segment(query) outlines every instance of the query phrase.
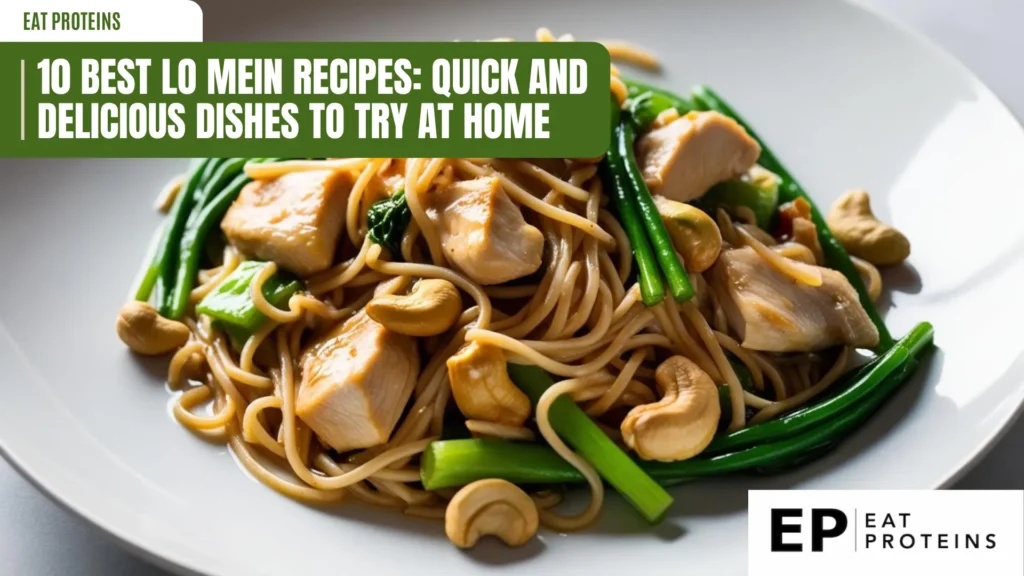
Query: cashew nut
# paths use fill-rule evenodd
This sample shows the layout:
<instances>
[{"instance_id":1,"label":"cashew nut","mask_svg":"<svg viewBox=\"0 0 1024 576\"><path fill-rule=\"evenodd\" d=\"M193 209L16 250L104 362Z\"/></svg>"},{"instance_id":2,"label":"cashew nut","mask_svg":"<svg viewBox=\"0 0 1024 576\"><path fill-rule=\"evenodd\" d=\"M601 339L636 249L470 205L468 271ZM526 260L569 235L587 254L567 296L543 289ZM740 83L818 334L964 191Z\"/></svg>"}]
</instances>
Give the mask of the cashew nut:
<instances>
[{"instance_id":1,"label":"cashew nut","mask_svg":"<svg viewBox=\"0 0 1024 576\"><path fill-rule=\"evenodd\" d=\"M686 460L702 452L711 441L717 429L721 413L718 391L712 379L693 362L683 356L673 356L661 363L655 373L655 380L663 399L657 402L635 407L627 414L620 427L624 442L642 458L647 460L670 461Z\"/></svg>"},{"instance_id":2,"label":"cashew nut","mask_svg":"<svg viewBox=\"0 0 1024 576\"><path fill-rule=\"evenodd\" d=\"M189 340L190 330L185 324L161 317L153 306L145 302L131 301L124 305L119 312L116 324L116 330L121 340L134 352L145 355L158 355L167 353L184 345Z\"/></svg>"},{"instance_id":3,"label":"cashew nut","mask_svg":"<svg viewBox=\"0 0 1024 576\"><path fill-rule=\"evenodd\" d=\"M465 345L454 355L447 360L447 365L452 394L460 411L469 419L481 420L514 426L521 426L530 414L531 406L528 398L510 379L507 372L505 355L498 347L472 342Z\"/></svg>"},{"instance_id":4,"label":"cashew nut","mask_svg":"<svg viewBox=\"0 0 1024 576\"><path fill-rule=\"evenodd\" d=\"M445 531L450 541L460 548L472 548L482 535L495 535L510 546L521 546L530 540L538 530L539 516L535 503L524 491L508 481L499 479L486 479L473 482L460 489L448 504L445 514Z\"/></svg>"},{"instance_id":5,"label":"cashew nut","mask_svg":"<svg viewBox=\"0 0 1024 576\"><path fill-rule=\"evenodd\" d=\"M419 337L432 336L444 333L455 324L462 312L462 301L458 290L450 281L438 279L423 279L414 284L410 292L404 295L381 294L373 298L365 307L366 313L376 322L395 332L406 335Z\"/></svg>"},{"instance_id":6,"label":"cashew nut","mask_svg":"<svg viewBox=\"0 0 1024 576\"><path fill-rule=\"evenodd\" d=\"M722 244L722 238L719 228L711 217L696 207L656 195L654 198L657 209L677 251L682 256L687 270L691 272L703 272L713 265L719 254Z\"/></svg>"},{"instance_id":7,"label":"cashew nut","mask_svg":"<svg viewBox=\"0 0 1024 576\"><path fill-rule=\"evenodd\" d=\"M833 234L851 254L876 265L887 265L900 263L908 257L911 249L909 240L895 228L879 221L872 212L868 192L861 190L851 190L840 197L833 205L827 219L828 224Z\"/></svg>"}]
</instances>

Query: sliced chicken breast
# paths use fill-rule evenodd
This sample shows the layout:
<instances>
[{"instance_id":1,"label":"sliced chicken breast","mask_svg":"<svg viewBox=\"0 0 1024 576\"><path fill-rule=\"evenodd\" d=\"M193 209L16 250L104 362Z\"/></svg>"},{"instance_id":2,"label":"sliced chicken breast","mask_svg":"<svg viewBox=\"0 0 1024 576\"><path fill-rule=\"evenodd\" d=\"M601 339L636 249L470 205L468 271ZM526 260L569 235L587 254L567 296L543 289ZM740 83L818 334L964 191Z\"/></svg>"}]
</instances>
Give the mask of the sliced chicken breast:
<instances>
[{"instance_id":1,"label":"sliced chicken breast","mask_svg":"<svg viewBox=\"0 0 1024 576\"><path fill-rule=\"evenodd\" d=\"M353 183L350 175L329 171L291 172L272 181L254 181L245 186L222 220L221 226L231 243L251 257L277 262L279 266L301 275L307 275L327 269L332 263L337 242L343 228L346 202Z\"/></svg>"},{"instance_id":2,"label":"sliced chicken breast","mask_svg":"<svg viewBox=\"0 0 1024 576\"><path fill-rule=\"evenodd\" d=\"M721 301L731 328L741 335L743 347L767 352L803 352L819 350L838 345L872 347L878 343L879 336L876 328L861 305L855 290L840 272L817 266L822 276L822 285L814 287L802 284L774 269L750 247L722 251L718 260L708 273L707 279Z\"/></svg>"},{"instance_id":3,"label":"sliced chicken breast","mask_svg":"<svg viewBox=\"0 0 1024 576\"><path fill-rule=\"evenodd\" d=\"M756 163L761 151L759 144L735 121L717 112L691 112L665 126L651 131L641 137L637 143L637 158L644 178L651 191L676 201L686 202L702 196L714 184L742 176Z\"/></svg>"},{"instance_id":4,"label":"sliced chicken breast","mask_svg":"<svg viewBox=\"0 0 1024 576\"><path fill-rule=\"evenodd\" d=\"M544 241L541 231L526 222L519 207L505 194L497 177L483 177L452 184L442 191L428 195L426 202L427 215L434 223L440 235L442 247L450 263L478 283L485 285L501 284L533 273L541 266Z\"/></svg>"},{"instance_id":5,"label":"sliced chicken breast","mask_svg":"<svg viewBox=\"0 0 1024 576\"><path fill-rule=\"evenodd\" d=\"M387 442L412 393L419 372L420 360L414 339L391 331L370 319L364 312L360 312L310 347L302 358L302 381L297 395L296 414L323 440L339 452L376 446Z\"/></svg>"}]
</instances>

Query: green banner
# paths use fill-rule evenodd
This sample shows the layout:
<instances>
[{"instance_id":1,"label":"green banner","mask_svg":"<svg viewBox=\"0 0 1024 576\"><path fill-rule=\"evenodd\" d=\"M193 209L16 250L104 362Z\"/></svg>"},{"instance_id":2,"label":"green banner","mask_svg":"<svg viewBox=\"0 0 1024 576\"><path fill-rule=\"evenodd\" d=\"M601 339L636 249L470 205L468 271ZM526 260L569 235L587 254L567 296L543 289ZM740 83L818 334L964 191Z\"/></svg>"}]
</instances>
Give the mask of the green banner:
<instances>
[{"instance_id":1,"label":"green banner","mask_svg":"<svg viewBox=\"0 0 1024 576\"><path fill-rule=\"evenodd\" d=\"M0 45L0 157L595 157L605 152L609 143L609 54L597 43L438 42L362 43L7 43Z\"/></svg>"}]
</instances>

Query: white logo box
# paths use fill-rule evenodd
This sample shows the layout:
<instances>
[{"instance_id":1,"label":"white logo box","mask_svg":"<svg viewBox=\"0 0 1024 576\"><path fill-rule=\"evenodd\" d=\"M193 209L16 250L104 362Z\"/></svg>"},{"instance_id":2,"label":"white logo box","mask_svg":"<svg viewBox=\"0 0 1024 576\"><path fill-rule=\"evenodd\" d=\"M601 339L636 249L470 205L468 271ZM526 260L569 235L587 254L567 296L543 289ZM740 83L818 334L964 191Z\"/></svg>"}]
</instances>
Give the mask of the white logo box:
<instances>
[{"instance_id":1,"label":"white logo box","mask_svg":"<svg viewBox=\"0 0 1024 576\"><path fill-rule=\"evenodd\" d=\"M807 491L750 491L748 502L748 575L753 576L852 576L900 574L1014 576L1024 575L1024 491Z\"/></svg>"},{"instance_id":2,"label":"white logo box","mask_svg":"<svg viewBox=\"0 0 1024 576\"><path fill-rule=\"evenodd\" d=\"M0 41L7 42L200 42L203 38L203 17L201 8L191 0L91 0L87 3L80 0L34 0L30 2L0 1ZM109 14L118 13L118 29L87 29L86 21L97 22L100 14ZM53 21L55 14L77 14L74 22L81 25L78 29L60 29L63 24L59 22L56 30ZM41 23L44 29L26 29L26 21L32 24Z\"/></svg>"}]
</instances>

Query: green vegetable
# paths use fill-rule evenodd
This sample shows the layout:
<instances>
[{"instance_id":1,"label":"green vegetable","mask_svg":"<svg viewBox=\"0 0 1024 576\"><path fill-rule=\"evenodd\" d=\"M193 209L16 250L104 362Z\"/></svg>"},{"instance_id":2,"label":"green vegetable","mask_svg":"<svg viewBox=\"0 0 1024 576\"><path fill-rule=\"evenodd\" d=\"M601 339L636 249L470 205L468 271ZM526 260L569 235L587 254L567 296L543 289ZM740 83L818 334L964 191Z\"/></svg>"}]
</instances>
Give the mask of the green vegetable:
<instances>
[{"instance_id":1,"label":"green vegetable","mask_svg":"<svg viewBox=\"0 0 1024 576\"><path fill-rule=\"evenodd\" d=\"M816 205L800 185L778 160L764 141L731 107L707 86L699 86L694 89L694 101L701 105L730 117L743 126L751 137L758 141L762 149L758 164L782 177L782 183L779 188L779 202L788 202L802 197L810 204L812 222L816 225L818 238L827 264L844 275L858 293L860 302L879 332L880 340L875 352L881 352L890 348L894 341L873 303L861 278L844 247L832 234Z\"/></svg>"},{"instance_id":2,"label":"green vegetable","mask_svg":"<svg viewBox=\"0 0 1024 576\"><path fill-rule=\"evenodd\" d=\"M599 474L621 494L650 522L658 522L672 503L672 497L639 468L636 463L602 432L600 428L568 397L561 396L552 403L549 413L550 424L558 434L597 470ZM510 377L530 398L534 405L553 383L549 375L540 368L509 363L508 370ZM449 467L436 464L434 470L443 470ZM548 459L549 464L555 461Z\"/></svg>"},{"instance_id":3,"label":"green vegetable","mask_svg":"<svg viewBox=\"0 0 1024 576\"><path fill-rule=\"evenodd\" d=\"M660 94L648 91L630 99L627 103L627 109L641 131L646 130L659 114L667 110L675 107L672 99Z\"/></svg>"},{"instance_id":4,"label":"green vegetable","mask_svg":"<svg viewBox=\"0 0 1024 576\"><path fill-rule=\"evenodd\" d=\"M153 233L140 267L129 293L133 299L145 302L149 297L149 292L144 289L144 285L147 281L155 282L156 275L149 277L149 273L158 251L163 240L166 223L161 222ZM148 289L152 290L152 283Z\"/></svg>"},{"instance_id":5,"label":"green vegetable","mask_svg":"<svg viewBox=\"0 0 1024 576\"><path fill-rule=\"evenodd\" d=\"M636 463L642 471L662 485L678 484L698 477L740 472L774 473L792 468L827 453L867 420L915 371L919 353L933 341L933 327L922 322L893 347L893 352L861 372L864 376L849 388L826 402L799 410L787 418L748 428L757 435L744 436L729 447L730 451L717 455L704 454L686 461L668 463L645 461ZM430 446L431 469L424 479L430 478L431 489L468 483L481 478L505 478L520 483L575 482L582 482L585 478L547 447L512 443L496 440L486 444L469 445L467 440L448 440ZM728 390L723 385L719 393L723 406L729 406ZM510 374L520 366L509 364Z\"/></svg>"},{"instance_id":6,"label":"green vegetable","mask_svg":"<svg viewBox=\"0 0 1024 576\"><path fill-rule=\"evenodd\" d=\"M614 133L614 140L606 159L613 172L624 172L625 180L629 185L628 191L637 207L661 270L665 277L673 297L678 301L685 301L691 299L694 293L687 274L666 229L649 190L642 176L635 157L634 146L636 127L630 115L626 113Z\"/></svg>"},{"instance_id":7,"label":"green vegetable","mask_svg":"<svg viewBox=\"0 0 1024 576\"><path fill-rule=\"evenodd\" d=\"M724 435L716 437L706 449L705 454L722 453L786 438L836 417L859 403L892 374L906 364L914 359L921 349L932 341L934 333L933 327L926 322L919 324L902 339L871 363L867 369L856 373L856 378L839 393L812 406L805 407L791 414Z\"/></svg>"},{"instance_id":8,"label":"green vegetable","mask_svg":"<svg viewBox=\"0 0 1024 576\"><path fill-rule=\"evenodd\" d=\"M731 422L732 412L731 393L728 386L723 384L718 387L721 414L720 418L719 427L720 432L726 430ZM752 374L747 366L734 357L731 353L726 353L727 358L735 373L744 391L755 391Z\"/></svg>"},{"instance_id":9,"label":"green vegetable","mask_svg":"<svg viewBox=\"0 0 1024 576\"><path fill-rule=\"evenodd\" d=\"M142 276L135 294L135 299L139 301L148 301L155 290L157 305L163 302L171 285L163 280L166 269L176 266L178 245L188 217L193 205L195 193L200 187L205 172L212 159L204 159L193 167L185 183L177 195L168 215L168 221L164 228L163 236L148 267Z\"/></svg>"},{"instance_id":10,"label":"green vegetable","mask_svg":"<svg viewBox=\"0 0 1024 576\"><path fill-rule=\"evenodd\" d=\"M891 395L914 371L917 362L910 362L902 367L881 383L875 392L854 408L818 426L786 439L716 456L675 463L650 463L643 468L659 481L665 483L683 481L690 478L740 472L775 472L809 462L814 456L820 456L836 446L851 433L864 424Z\"/></svg>"},{"instance_id":11,"label":"green vegetable","mask_svg":"<svg viewBox=\"0 0 1024 576\"><path fill-rule=\"evenodd\" d=\"M660 272L644 228L627 173L624 167L625 158L615 152L617 145L613 138L612 146L599 166L599 171L614 205L620 221L631 243L637 265L642 301L647 306L655 306L664 299L664 288Z\"/></svg>"},{"instance_id":12,"label":"green vegetable","mask_svg":"<svg viewBox=\"0 0 1024 576\"><path fill-rule=\"evenodd\" d=\"M828 452L871 417L884 401L913 373L916 363L911 361L889 376L857 406L820 425L788 438L721 455L668 463L648 461L634 463L661 486L670 486L702 477L738 473L775 473L805 463ZM422 470L425 486L428 481L431 489L463 485L483 478L500 478L523 484L559 482L578 483L585 481L580 473L546 446L517 443L494 439L487 444L478 444L476 440L448 440L431 443L425 454L424 461L430 460L430 470Z\"/></svg>"},{"instance_id":13,"label":"green vegetable","mask_svg":"<svg viewBox=\"0 0 1024 576\"><path fill-rule=\"evenodd\" d=\"M243 327L223 322L215 321L213 324L215 329L222 331L227 335L230 345L236 352L240 352L254 332Z\"/></svg>"},{"instance_id":14,"label":"green vegetable","mask_svg":"<svg viewBox=\"0 0 1024 576\"><path fill-rule=\"evenodd\" d=\"M268 263L258 261L246 261L241 264L212 292L203 299L196 307L196 311L216 319L226 327L230 325L237 336L254 333L266 320L266 316L255 307L250 292L250 287L254 278ZM301 289L301 282L289 274L279 271L268 278L262 286L262 293L269 303L279 308L285 308L290 297Z\"/></svg>"},{"instance_id":15,"label":"green vegetable","mask_svg":"<svg viewBox=\"0 0 1024 576\"><path fill-rule=\"evenodd\" d=\"M702 111L710 111L713 109L707 100L703 99L700 94L697 93L697 89L695 89L692 98L693 105L695 110Z\"/></svg>"},{"instance_id":16,"label":"green vegetable","mask_svg":"<svg viewBox=\"0 0 1024 576\"><path fill-rule=\"evenodd\" d=\"M692 101L668 90L630 79L622 78L628 89L628 96L631 98L637 98L645 93L650 93L666 99L682 116L695 109L694 104Z\"/></svg>"},{"instance_id":17,"label":"green vegetable","mask_svg":"<svg viewBox=\"0 0 1024 576\"><path fill-rule=\"evenodd\" d=\"M219 225L224 215L246 184L252 181L242 170L246 160L255 162L275 161L279 159L232 159L225 167L235 166L233 179L230 171L219 172L211 178L210 187L203 193L203 204L195 207L180 240L180 255L174 279L174 291L165 309L161 308L161 314L172 319L178 319L184 316L188 306L190 293L193 289L206 243L212 230Z\"/></svg>"},{"instance_id":18,"label":"green vegetable","mask_svg":"<svg viewBox=\"0 0 1024 576\"><path fill-rule=\"evenodd\" d=\"M173 318L181 318L185 313L188 304L190 291L194 288L203 249L206 243L206 237L199 238L198 232L202 229L209 230L210 224L200 222L206 204L227 185L238 176L248 159L244 158L216 159L208 165L215 168L200 190L196 192L191 212L186 222L179 245L179 256L174 278L174 287L170 294L170 303L167 309L161 308L161 314Z\"/></svg>"},{"instance_id":19,"label":"green vegetable","mask_svg":"<svg viewBox=\"0 0 1024 576\"><path fill-rule=\"evenodd\" d=\"M411 212L405 200L404 189L391 197L377 201L370 207L367 214L368 226L368 234L372 241L388 249L392 256L397 257L401 255L401 240L411 219Z\"/></svg>"},{"instance_id":20,"label":"green vegetable","mask_svg":"<svg viewBox=\"0 0 1024 576\"><path fill-rule=\"evenodd\" d=\"M209 178L200 191L196 193L195 206L201 209L215 194L221 190L244 169L245 164L252 159L246 158L232 158L223 160ZM200 212L200 210L193 210L190 215L189 224Z\"/></svg>"},{"instance_id":21,"label":"green vegetable","mask_svg":"<svg viewBox=\"0 0 1024 576\"><path fill-rule=\"evenodd\" d=\"M194 286L207 236L212 229L218 225L231 203L245 185L251 181L245 174L240 174L223 190L231 193L229 199L219 193L213 196L205 207L198 208L199 213L190 218L190 225L185 228L180 240L178 264L172 271L173 276L173 289L160 308L161 315L175 320L183 317L187 309L190 291ZM215 204L217 198L221 198L222 202Z\"/></svg>"},{"instance_id":22,"label":"green vegetable","mask_svg":"<svg viewBox=\"0 0 1024 576\"><path fill-rule=\"evenodd\" d=\"M719 385L718 390L721 414L718 431L722 431L726 430L731 422L732 414L731 394L728 385Z\"/></svg>"},{"instance_id":23,"label":"green vegetable","mask_svg":"<svg viewBox=\"0 0 1024 576\"><path fill-rule=\"evenodd\" d=\"M831 442L827 442L818 446L812 447L788 459L771 464L754 468L751 472L761 475L772 475L779 474L799 468L824 456L835 449L839 443Z\"/></svg>"},{"instance_id":24,"label":"green vegetable","mask_svg":"<svg viewBox=\"0 0 1024 576\"><path fill-rule=\"evenodd\" d=\"M577 470L546 445L507 441L498 439L464 439L431 442L421 457L421 477L424 488L430 490L462 486L482 478L498 477L517 484L551 484L582 481L583 477ZM510 461L517 464L513 470L507 465Z\"/></svg>"},{"instance_id":25,"label":"green vegetable","mask_svg":"<svg viewBox=\"0 0 1024 576\"><path fill-rule=\"evenodd\" d=\"M735 215L735 207L742 206L750 208L756 216L756 223L759 228L767 230L777 207L779 194L779 178L774 174L764 169L756 170L740 179L723 182L715 185L703 196L694 203L713 216L718 207L723 206Z\"/></svg>"},{"instance_id":26,"label":"green vegetable","mask_svg":"<svg viewBox=\"0 0 1024 576\"><path fill-rule=\"evenodd\" d=\"M753 392L755 391L753 376L747 365L737 359L731 354L727 354L727 358L739 381L744 391Z\"/></svg>"},{"instance_id":27,"label":"green vegetable","mask_svg":"<svg viewBox=\"0 0 1024 576\"><path fill-rule=\"evenodd\" d=\"M466 418L454 403L450 403L445 411L442 422L441 438L445 440L468 438L472 438L472 434L466 425Z\"/></svg>"},{"instance_id":28,"label":"green vegetable","mask_svg":"<svg viewBox=\"0 0 1024 576\"><path fill-rule=\"evenodd\" d=\"M174 303L176 296L178 270L181 265L181 246L179 245L173 250L173 254L169 261L170 265L165 266L161 272L157 286L158 290L157 304L161 315L169 318L178 319L184 315L184 310L178 315L173 314ZM177 238L183 238L188 234L189 223L193 217L193 213L200 209L200 202L203 196L203 191L214 175L226 159L222 158L211 158L205 167L197 188L193 191L191 206L183 228Z\"/></svg>"},{"instance_id":29,"label":"green vegetable","mask_svg":"<svg viewBox=\"0 0 1024 576\"><path fill-rule=\"evenodd\" d=\"M500 439L457 439L436 441L429 444L421 457L421 480L426 490L435 490L462 486L481 479L498 478L521 485L584 482L582 474L547 445L516 442Z\"/></svg>"},{"instance_id":30,"label":"green vegetable","mask_svg":"<svg viewBox=\"0 0 1024 576\"><path fill-rule=\"evenodd\" d=\"M616 96L614 94L610 94L609 121L609 132L613 132L615 128L618 124L620 119L622 110Z\"/></svg>"}]
</instances>

